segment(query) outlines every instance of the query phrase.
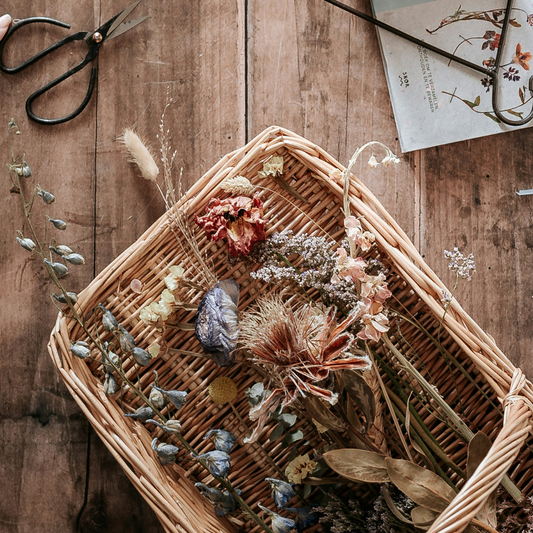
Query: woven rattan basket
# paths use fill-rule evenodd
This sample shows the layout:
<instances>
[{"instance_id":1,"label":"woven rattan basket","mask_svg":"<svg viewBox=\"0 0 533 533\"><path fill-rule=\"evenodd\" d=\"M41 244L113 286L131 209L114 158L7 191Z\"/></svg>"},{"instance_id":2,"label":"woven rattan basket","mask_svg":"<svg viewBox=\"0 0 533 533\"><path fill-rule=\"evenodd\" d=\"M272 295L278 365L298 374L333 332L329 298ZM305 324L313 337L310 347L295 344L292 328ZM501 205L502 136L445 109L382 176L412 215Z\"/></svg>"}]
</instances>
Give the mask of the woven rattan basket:
<instances>
[{"instance_id":1,"label":"woven rattan basket","mask_svg":"<svg viewBox=\"0 0 533 533\"><path fill-rule=\"evenodd\" d=\"M455 387L461 388L462 401L468 408L461 414L472 431L483 430L494 442L488 455L468 483L456 480L462 491L433 525L430 531L449 532L463 530L507 472L524 495L533 494L530 403L533 398L533 387L501 352L490 337L453 301L444 317L444 344L480 386L476 388L459 371L450 371L433 347L426 348L414 327L407 341L424 354L415 366L430 371L443 396L453 408ZM122 416L140 406L139 400L128 393L111 397L104 395L102 367L71 356L69 342L86 338L79 324L60 315L51 336L49 352L65 383L93 427L169 532L220 532L260 530L235 519L219 518L193 485L195 481L209 482L210 478L194 461L185 460L162 467L150 446L153 436L161 437L161 431ZM291 228L296 234L316 230L303 210L334 236L342 236L342 185L329 178L333 170L345 168L312 142L279 127L270 127L241 149L225 156L194 185L178 205L185 208L191 217L202 213L210 197L224 195L219 185L226 178L241 175L280 194L261 193L269 223L267 233ZM185 264L184 248L178 244L167 215L163 216L79 294L78 306L91 327L91 310L102 302L134 336L137 345L146 348L157 341L157 333L139 319L139 309L159 297L170 265ZM426 265L410 240L367 188L353 177L350 190L351 214L362 215L363 226L376 235L376 253L390 270L389 286L398 302L418 317L428 331L436 331L445 312L441 301L444 285ZM210 427L224 428L240 436L244 430L230 407L214 405L208 394L208 384L218 375L230 376L238 385L239 393L234 404L243 419L247 419L248 404L243 391L262 378L244 366L218 368L213 362L185 355L161 355L138 371L141 385L147 395L157 369L161 388L187 390L190 398L180 412L184 437L200 451L207 449L202 437ZM266 506L273 501L263 477L276 473L257 451L257 445L242 445L242 440L232 454L231 482L243 489L243 497L253 509L259 500ZM219 279L234 278L241 284L240 309L248 308L267 287L249 279L249 264L228 262L224 244L208 242L200 228L195 229L200 247L212 260ZM265 161L273 155L284 156L284 178L307 202L290 196L291 203L282 200L288 194L271 179L257 177ZM466 462L466 447L444 428L439 434L439 420L433 420L432 431L448 454L463 468ZM167 341L172 347L200 351L193 331L177 331ZM288 451L269 441L267 429L259 440L282 470L288 463ZM140 295L129 288L133 278L144 283ZM137 379L133 363L124 362L124 370ZM193 323L193 312L183 318Z\"/></svg>"}]
</instances>

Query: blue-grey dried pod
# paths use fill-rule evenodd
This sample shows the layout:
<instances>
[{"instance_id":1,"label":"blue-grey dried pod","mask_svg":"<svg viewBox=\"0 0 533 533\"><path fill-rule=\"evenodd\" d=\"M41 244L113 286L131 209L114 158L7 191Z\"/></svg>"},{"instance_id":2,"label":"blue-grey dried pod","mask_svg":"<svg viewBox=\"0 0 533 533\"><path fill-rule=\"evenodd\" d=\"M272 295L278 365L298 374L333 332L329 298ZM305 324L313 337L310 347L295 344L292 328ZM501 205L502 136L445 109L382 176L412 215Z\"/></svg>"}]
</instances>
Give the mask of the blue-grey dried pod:
<instances>
[{"instance_id":1,"label":"blue-grey dried pod","mask_svg":"<svg viewBox=\"0 0 533 533\"><path fill-rule=\"evenodd\" d=\"M76 343L82 346L84 346L88 348L89 346L89 344L85 341L79 340L77 341L76 342Z\"/></svg>"},{"instance_id":2,"label":"blue-grey dried pod","mask_svg":"<svg viewBox=\"0 0 533 533\"><path fill-rule=\"evenodd\" d=\"M37 193L43 200L46 204L50 205L51 204L55 201L55 196L51 193L42 189L39 189Z\"/></svg>"},{"instance_id":3,"label":"blue-grey dried pod","mask_svg":"<svg viewBox=\"0 0 533 533\"><path fill-rule=\"evenodd\" d=\"M152 358L151 357L150 353L143 349L138 347L133 347L132 351L131 352L134 359L136 363L140 366L147 366L150 362Z\"/></svg>"},{"instance_id":4,"label":"blue-grey dried pod","mask_svg":"<svg viewBox=\"0 0 533 533\"><path fill-rule=\"evenodd\" d=\"M118 385L114 377L111 373L106 373L105 376L104 387L104 391L106 395L111 395L115 394L118 390Z\"/></svg>"},{"instance_id":5,"label":"blue-grey dried pod","mask_svg":"<svg viewBox=\"0 0 533 533\"><path fill-rule=\"evenodd\" d=\"M86 345L86 343L82 343L81 341L76 341L78 342L72 343L70 345L70 351L77 357L81 359L85 359L91 355L91 351Z\"/></svg>"},{"instance_id":6,"label":"blue-grey dried pod","mask_svg":"<svg viewBox=\"0 0 533 533\"><path fill-rule=\"evenodd\" d=\"M32 252L36 247L36 245L32 239L26 238L16 237L17 242L25 249L28 251Z\"/></svg>"},{"instance_id":7,"label":"blue-grey dried pod","mask_svg":"<svg viewBox=\"0 0 533 533\"><path fill-rule=\"evenodd\" d=\"M123 415L126 417L130 417L140 421L145 422L153 417L155 414L152 408L148 406L144 406L137 409L134 413L128 413Z\"/></svg>"},{"instance_id":8,"label":"blue-grey dried pod","mask_svg":"<svg viewBox=\"0 0 533 533\"><path fill-rule=\"evenodd\" d=\"M122 351L127 353L133 350L136 345L134 339L130 333L120 324L118 324L119 336L119 341Z\"/></svg>"},{"instance_id":9,"label":"blue-grey dried pod","mask_svg":"<svg viewBox=\"0 0 533 533\"><path fill-rule=\"evenodd\" d=\"M231 450L235 444L237 439L233 434L227 431L218 429L210 429L206 434L203 439L211 439L217 450L225 452L229 454Z\"/></svg>"},{"instance_id":10,"label":"blue-grey dried pod","mask_svg":"<svg viewBox=\"0 0 533 533\"><path fill-rule=\"evenodd\" d=\"M152 449L156 452L160 461L162 465L166 465L171 464L176 462L176 455L179 451L179 448L170 444L162 443L157 445L157 438L154 438L151 444Z\"/></svg>"},{"instance_id":11,"label":"blue-grey dried pod","mask_svg":"<svg viewBox=\"0 0 533 533\"><path fill-rule=\"evenodd\" d=\"M67 296L66 298L64 294L59 294L52 293L53 298L59 302L63 304L67 304L67 298L70 303L73 304L77 302L78 298L77 294L73 292L66 292Z\"/></svg>"},{"instance_id":12,"label":"blue-grey dried pod","mask_svg":"<svg viewBox=\"0 0 533 533\"><path fill-rule=\"evenodd\" d=\"M230 460L230 456L225 452L216 450L197 455L191 453L191 456L195 459L205 461L207 468L212 475L224 478L227 474L231 467Z\"/></svg>"},{"instance_id":13,"label":"blue-grey dried pod","mask_svg":"<svg viewBox=\"0 0 533 533\"><path fill-rule=\"evenodd\" d=\"M57 245L57 247L56 248L59 254L59 255L64 256L73 253L73 251L69 246L65 245Z\"/></svg>"},{"instance_id":14,"label":"blue-grey dried pod","mask_svg":"<svg viewBox=\"0 0 533 533\"><path fill-rule=\"evenodd\" d=\"M171 390L164 390L154 385L153 388L164 394L167 399L179 410L187 400L187 392L183 391Z\"/></svg>"},{"instance_id":15,"label":"blue-grey dried pod","mask_svg":"<svg viewBox=\"0 0 533 533\"><path fill-rule=\"evenodd\" d=\"M194 485L200 490L201 494L205 497L214 505L217 516L224 516L227 514L235 512L239 507L238 503L231 493L227 490L222 491L216 488L212 488L200 482L198 482Z\"/></svg>"},{"instance_id":16,"label":"blue-grey dried pod","mask_svg":"<svg viewBox=\"0 0 533 533\"><path fill-rule=\"evenodd\" d=\"M275 504L278 508L283 509L295 494L294 490L293 485L284 481L268 477L264 479L270 484L272 495Z\"/></svg>"},{"instance_id":17,"label":"blue-grey dried pod","mask_svg":"<svg viewBox=\"0 0 533 533\"><path fill-rule=\"evenodd\" d=\"M32 174L31 170L28 164L24 160L22 168L22 174L25 178L29 178Z\"/></svg>"},{"instance_id":18,"label":"blue-grey dried pod","mask_svg":"<svg viewBox=\"0 0 533 533\"><path fill-rule=\"evenodd\" d=\"M148 419L145 423L153 423L165 432L168 433L181 433L181 423L177 420L173 419L169 420L163 424L160 423L153 419Z\"/></svg>"},{"instance_id":19,"label":"blue-grey dried pod","mask_svg":"<svg viewBox=\"0 0 533 533\"><path fill-rule=\"evenodd\" d=\"M106 308L100 303L96 306L102 311L102 322L106 330L111 332L118 329L118 322L114 315Z\"/></svg>"},{"instance_id":20,"label":"blue-grey dried pod","mask_svg":"<svg viewBox=\"0 0 533 533\"><path fill-rule=\"evenodd\" d=\"M110 373L115 372L116 368L120 368L120 357L115 353L109 350L108 349L107 355L102 354L102 359L103 365L106 371Z\"/></svg>"},{"instance_id":21,"label":"blue-grey dried pod","mask_svg":"<svg viewBox=\"0 0 533 533\"><path fill-rule=\"evenodd\" d=\"M81 265L85 264L85 260L83 256L81 254L77 253L70 253L72 254L64 255L64 259L68 262L75 265Z\"/></svg>"},{"instance_id":22,"label":"blue-grey dried pod","mask_svg":"<svg viewBox=\"0 0 533 533\"><path fill-rule=\"evenodd\" d=\"M59 230L65 230L67 226L67 223L64 221L60 219L53 219L49 217L48 217L50 222Z\"/></svg>"},{"instance_id":23,"label":"blue-grey dried pod","mask_svg":"<svg viewBox=\"0 0 533 533\"><path fill-rule=\"evenodd\" d=\"M207 353L212 354L214 362L219 366L232 366L234 359L233 353L236 347L239 331L238 309L239 291L239 285L235 280L229 279L217 283L214 287L207 292L200 302L196 316L195 333L202 347Z\"/></svg>"},{"instance_id":24,"label":"blue-grey dried pod","mask_svg":"<svg viewBox=\"0 0 533 533\"><path fill-rule=\"evenodd\" d=\"M162 392L161 393L159 388L152 385L152 387L149 398L151 403L158 409L162 409L165 405L166 403L166 399Z\"/></svg>"},{"instance_id":25,"label":"blue-grey dried pod","mask_svg":"<svg viewBox=\"0 0 533 533\"><path fill-rule=\"evenodd\" d=\"M68 274L68 269L64 264L56 262L52 262L46 259L44 259L44 263L51 267L54 272L58 278L62 277Z\"/></svg>"},{"instance_id":26,"label":"blue-grey dried pod","mask_svg":"<svg viewBox=\"0 0 533 533\"><path fill-rule=\"evenodd\" d=\"M286 518L270 510L259 503L257 505L271 517L271 528L274 533L290 533L292 529L296 528L296 523L293 519Z\"/></svg>"},{"instance_id":27,"label":"blue-grey dried pod","mask_svg":"<svg viewBox=\"0 0 533 533\"><path fill-rule=\"evenodd\" d=\"M320 516L319 512L315 511L310 507L300 507L296 508L286 508L285 510L292 513L296 514L296 520L295 518L296 526L298 532L302 532L306 529L318 523Z\"/></svg>"}]
</instances>

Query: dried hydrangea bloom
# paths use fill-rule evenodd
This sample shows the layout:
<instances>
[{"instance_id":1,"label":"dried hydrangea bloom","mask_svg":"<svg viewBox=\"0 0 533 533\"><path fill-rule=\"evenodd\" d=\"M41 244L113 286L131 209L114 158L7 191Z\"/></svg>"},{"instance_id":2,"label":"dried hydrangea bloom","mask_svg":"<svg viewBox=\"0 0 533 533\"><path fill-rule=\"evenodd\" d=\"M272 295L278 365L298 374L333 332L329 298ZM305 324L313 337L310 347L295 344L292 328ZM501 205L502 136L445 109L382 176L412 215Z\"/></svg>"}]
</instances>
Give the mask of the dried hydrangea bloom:
<instances>
[{"instance_id":1,"label":"dried hydrangea bloom","mask_svg":"<svg viewBox=\"0 0 533 533\"><path fill-rule=\"evenodd\" d=\"M249 254L256 243L265 240L266 236L264 228L267 220L263 218L263 204L256 193L252 198L241 196L224 199L212 198L206 209L206 215L196 218L196 223L203 228L208 238L215 242L226 237L229 255L235 256Z\"/></svg>"},{"instance_id":2,"label":"dried hydrangea bloom","mask_svg":"<svg viewBox=\"0 0 533 533\"><path fill-rule=\"evenodd\" d=\"M288 465L285 471L285 474L288 480L292 483L299 484L310 474L314 471L317 465L317 461L311 460L308 453L298 456L292 461Z\"/></svg>"}]
</instances>

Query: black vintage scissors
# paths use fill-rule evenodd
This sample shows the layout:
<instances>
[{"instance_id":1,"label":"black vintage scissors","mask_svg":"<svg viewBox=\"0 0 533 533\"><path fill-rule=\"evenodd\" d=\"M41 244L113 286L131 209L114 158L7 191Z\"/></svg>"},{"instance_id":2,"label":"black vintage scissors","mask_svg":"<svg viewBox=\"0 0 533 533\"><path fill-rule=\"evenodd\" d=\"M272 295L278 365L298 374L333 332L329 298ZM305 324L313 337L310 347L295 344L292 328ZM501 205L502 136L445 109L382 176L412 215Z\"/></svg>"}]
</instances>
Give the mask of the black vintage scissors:
<instances>
[{"instance_id":1,"label":"black vintage scissors","mask_svg":"<svg viewBox=\"0 0 533 533\"><path fill-rule=\"evenodd\" d=\"M89 48L87 55L79 64L38 90L28 97L26 104L26 111L29 117L36 122L47 125L64 123L79 115L87 105L92 95L95 86L97 67L92 67L89 85L86 95L80 106L73 112L63 117L51 119L42 118L35 115L32 110L32 102L41 95L81 70L97 57L100 46L105 42L129 30L145 20L148 16L125 22L125 19L142 0L138 1L121 11L93 32L78 32L70 35L50 46L34 56L15 67L8 67L4 65L2 56L5 45L17 30L25 25L35 23L45 23L70 28L69 24L47 17L32 17L20 20L14 21L5 36L0 42L0 70L9 74L14 74L33 64L52 52L71 42L84 40Z\"/></svg>"}]
</instances>

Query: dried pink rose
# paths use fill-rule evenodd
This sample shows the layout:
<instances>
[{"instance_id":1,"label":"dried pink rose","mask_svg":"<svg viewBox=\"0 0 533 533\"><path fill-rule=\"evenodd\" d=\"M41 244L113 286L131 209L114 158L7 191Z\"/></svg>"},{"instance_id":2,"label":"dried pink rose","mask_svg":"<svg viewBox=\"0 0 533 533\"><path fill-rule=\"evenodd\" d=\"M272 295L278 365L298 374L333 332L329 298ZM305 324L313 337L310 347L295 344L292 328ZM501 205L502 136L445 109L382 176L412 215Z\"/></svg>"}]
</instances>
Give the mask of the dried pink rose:
<instances>
[{"instance_id":1,"label":"dried pink rose","mask_svg":"<svg viewBox=\"0 0 533 533\"><path fill-rule=\"evenodd\" d=\"M252 249L255 243L265 240L266 236L264 228L267 220L263 218L263 204L256 193L252 198L240 196L223 199L215 198L211 199L206 209L206 215L196 218L196 223L203 228L208 238L214 242L227 237L228 253L234 257L240 254L247 255Z\"/></svg>"}]
</instances>

